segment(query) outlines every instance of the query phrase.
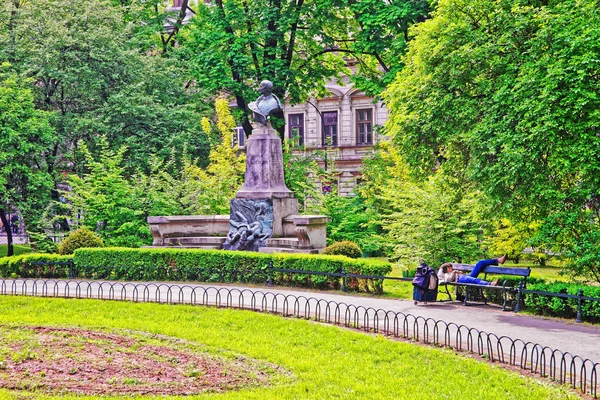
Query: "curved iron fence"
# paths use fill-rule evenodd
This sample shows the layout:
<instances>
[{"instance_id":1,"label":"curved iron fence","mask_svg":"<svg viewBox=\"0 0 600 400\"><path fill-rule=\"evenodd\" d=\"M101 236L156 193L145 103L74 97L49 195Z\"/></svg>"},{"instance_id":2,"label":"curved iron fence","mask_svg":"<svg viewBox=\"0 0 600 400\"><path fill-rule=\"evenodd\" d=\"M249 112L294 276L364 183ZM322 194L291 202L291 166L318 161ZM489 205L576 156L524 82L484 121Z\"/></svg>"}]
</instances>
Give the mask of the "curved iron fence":
<instances>
[{"instance_id":1,"label":"curved iron fence","mask_svg":"<svg viewBox=\"0 0 600 400\"><path fill-rule=\"evenodd\" d=\"M411 339L427 344L450 347L456 350L474 353L493 361L511 365L570 386L597 398L600 364L586 358L538 344L482 331L465 326L425 317L344 303L297 295L277 293L268 291L182 284L117 282L98 281L28 279L0 279L0 295L14 295L115 300L141 302L173 303L247 309L256 311L273 313L289 317L301 318L388 335L396 338Z\"/></svg>"}]
</instances>

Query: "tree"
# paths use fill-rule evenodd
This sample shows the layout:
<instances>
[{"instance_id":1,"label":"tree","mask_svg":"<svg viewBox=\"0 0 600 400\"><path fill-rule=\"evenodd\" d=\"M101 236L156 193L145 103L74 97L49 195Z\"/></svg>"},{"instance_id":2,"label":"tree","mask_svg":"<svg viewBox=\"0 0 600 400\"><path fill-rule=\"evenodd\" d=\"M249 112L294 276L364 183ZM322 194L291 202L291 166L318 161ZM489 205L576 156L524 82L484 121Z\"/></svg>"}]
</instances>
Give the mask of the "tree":
<instances>
[{"instance_id":1,"label":"tree","mask_svg":"<svg viewBox=\"0 0 600 400\"><path fill-rule=\"evenodd\" d=\"M136 247L148 243L151 238L150 232L146 220L148 213L144 190L132 179L128 180L123 165L123 156L127 149L124 147L117 151L110 149L107 140L103 138L100 142L101 150L97 160L90 152L84 143L80 143L79 147L86 162L84 175L70 174L67 179L70 189L63 192L64 197L70 202L71 214L75 224L87 227L94 232L98 233L107 245Z\"/></svg>"},{"instance_id":2,"label":"tree","mask_svg":"<svg viewBox=\"0 0 600 400\"><path fill-rule=\"evenodd\" d=\"M247 117L247 103L256 98L255 86L264 78L274 82L275 94L294 103L302 101L311 95L324 95L324 80L339 77L341 73L350 75L350 71L345 68L347 57L355 58L362 64L358 71L368 78L356 81L364 84L373 92L378 92L372 78L379 79L385 72L396 72L395 61L404 49L405 33L409 25L428 11L427 2L408 0L381 1L327 0L264 0L258 1L236 0L223 1L219 0L210 5L200 5L188 34L180 38L184 55L194 63L198 84L215 92L223 91L235 97L245 132L250 135L252 129Z\"/></svg>"},{"instance_id":3,"label":"tree","mask_svg":"<svg viewBox=\"0 0 600 400\"><path fill-rule=\"evenodd\" d=\"M19 79L17 75L8 64L0 64L0 219L7 232L8 246L8 257L13 255L12 234L5 214L15 209L20 210L29 228L35 228L40 217L39 210L43 209L43 204L49 200L50 190L53 184L52 178L47 171L47 166L50 156L50 151L56 140L56 135L49 123L49 117L48 113L35 109L33 93L28 87L28 82Z\"/></svg>"},{"instance_id":4,"label":"tree","mask_svg":"<svg viewBox=\"0 0 600 400\"><path fill-rule=\"evenodd\" d=\"M519 2L511 0L441 0L431 19L415 27L403 70L386 94L391 112L388 128L413 167L426 176L439 163L445 164L445 170L464 171L466 176L488 195L499 215L510 216L513 221L541 220L546 229L545 243L559 251L585 259L587 265L600 265L600 247L595 234L575 235L598 230L598 221L589 205L600 188L600 135L598 131L600 103L599 55L600 51L600 15L597 1L575 0L556 2ZM593 241L584 245L582 239Z\"/></svg>"},{"instance_id":5,"label":"tree","mask_svg":"<svg viewBox=\"0 0 600 400\"><path fill-rule=\"evenodd\" d=\"M185 65L174 58L162 57L156 47L159 27L142 18L152 19L153 15L140 3L116 5L107 0L83 2L76 5L66 0L31 0L26 2L7 2L6 14L12 16L12 23L0 21L0 40L14 43L10 54L16 71L33 79L37 107L54 113L52 123L62 140L57 142L53 154L55 163L48 166L59 180L60 173L79 163L73 157L73 151L81 139L94 154L100 137L105 135L114 151L125 145L130 153L126 155L126 168L131 175L141 166L148 173L150 154L156 154L167 160L174 154L188 153L195 158L207 159L209 145L199 126L200 119L210 111L210 105L204 101L208 94L191 84Z\"/></svg>"},{"instance_id":6,"label":"tree","mask_svg":"<svg viewBox=\"0 0 600 400\"><path fill-rule=\"evenodd\" d=\"M217 137L211 147L209 158L210 162L205 170L192 163L188 163L184 166L182 178L184 189L183 193L186 213L197 214L229 214L229 201L235 197L235 192L241 188L245 170L245 155L238 152L237 146L232 146L231 139L235 122L229 108L228 101L223 98L215 100ZM212 128L209 120L204 118L202 124L206 134L211 135Z\"/></svg>"}]
</instances>

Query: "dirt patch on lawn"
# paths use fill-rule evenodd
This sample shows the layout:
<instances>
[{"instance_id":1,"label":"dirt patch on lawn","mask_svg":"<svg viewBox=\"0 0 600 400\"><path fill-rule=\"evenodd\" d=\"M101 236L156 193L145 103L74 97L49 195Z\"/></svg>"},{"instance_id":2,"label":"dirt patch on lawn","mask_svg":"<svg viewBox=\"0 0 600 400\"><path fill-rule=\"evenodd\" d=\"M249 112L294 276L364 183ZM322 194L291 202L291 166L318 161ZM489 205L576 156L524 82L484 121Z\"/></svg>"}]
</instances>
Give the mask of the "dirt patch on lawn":
<instances>
[{"instance_id":1,"label":"dirt patch on lawn","mask_svg":"<svg viewBox=\"0 0 600 400\"><path fill-rule=\"evenodd\" d=\"M214 357L203 352L199 345L184 341L155 335L111 333L91 330L44 327L14 327L0 326L0 387L16 390L39 391L55 394L72 393L85 395L102 394L120 395L135 394L174 395L187 395L210 391L219 392L250 386L265 386L278 371L278 367L238 357Z\"/></svg>"}]
</instances>

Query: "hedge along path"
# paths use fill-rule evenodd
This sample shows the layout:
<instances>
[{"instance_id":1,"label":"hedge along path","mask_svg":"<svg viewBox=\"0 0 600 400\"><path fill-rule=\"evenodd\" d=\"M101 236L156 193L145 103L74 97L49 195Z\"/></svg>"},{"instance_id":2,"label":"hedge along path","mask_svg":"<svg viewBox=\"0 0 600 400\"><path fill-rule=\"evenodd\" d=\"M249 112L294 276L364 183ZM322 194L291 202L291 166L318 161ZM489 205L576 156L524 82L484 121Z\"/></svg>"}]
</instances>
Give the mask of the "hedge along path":
<instances>
[{"instance_id":1,"label":"hedge along path","mask_svg":"<svg viewBox=\"0 0 600 400\"><path fill-rule=\"evenodd\" d=\"M539 382L476 360L457 356L450 350L422 347L407 343L388 340L376 335L366 335L353 331L314 323L310 321L283 319L272 315L236 310L177 305L119 302L100 302L96 300L46 299L18 297L1 297L0 302L0 323L18 325L66 326L107 331L134 330L183 339L204 347L210 352L242 355L283 368L292 375L283 375L269 387L260 386L219 394L205 394L201 398L251 399L314 399L337 398L360 399L424 399L451 398L472 399L573 399L578 397L564 388ZM49 397L35 393L37 398L44 399ZM62 398L68 399L81 397L67 396Z\"/></svg>"},{"instance_id":2,"label":"hedge along path","mask_svg":"<svg viewBox=\"0 0 600 400\"><path fill-rule=\"evenodd\" d=\"M342 256L330 256L295 254L270 254L234 251L189 249L174 249L88 248L76 250L73 256L77 277L91 279L104 279L138 281L251 282L265 284L270 278L269 266L272 261L274 268L333 273L339 273L343 270L349 273L382 276L391 273L391 267L389 263L376 260L354 259ZM31 264L40 261L54 262L67 261L70 256L45 255L35 254L0 260L0 275L4 277L43 278L65 278L69 276L68 267L44 268ZM339 277L301 274L274 273L272 277L275 284L322 289L340 288ZM362 280L359 289L373 291L382 291L382 281Z\"/></svg>"},{"instance_id":3,"label":"hedge along path","mask_svg":"<svg viewBox=\"0 0 600 400\"><path fill-rule=\"evenodd\" d=\"M92 298L167 303L182 303L198 305L214 305L218 307L243 308L256 311L269 312L302 318L311 318L317 321L361 329L368 332L379 332L399 338L412 339L428 344L449 346L460 351L471 352L508 365L513 365L579 388L584 392L597 393L597 375L600 365L571 354L533 343L481 331L473 328L415 315L377 309L339 302L295 295L291 292L280 291L270 292L231 287L206 287L198 285L183 285L155 283L22 280L0 280L0 294L28 294L42 296ZM345 300L344 296L336 296Z\"/></svg>"}]
</instances>

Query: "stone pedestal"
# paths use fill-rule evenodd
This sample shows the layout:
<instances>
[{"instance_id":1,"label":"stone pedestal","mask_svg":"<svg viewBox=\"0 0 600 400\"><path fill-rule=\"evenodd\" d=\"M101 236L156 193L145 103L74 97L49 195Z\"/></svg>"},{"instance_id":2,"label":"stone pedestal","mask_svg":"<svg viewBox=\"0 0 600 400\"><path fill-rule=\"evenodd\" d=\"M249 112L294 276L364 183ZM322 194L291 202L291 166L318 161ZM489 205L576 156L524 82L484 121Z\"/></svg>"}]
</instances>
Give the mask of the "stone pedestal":
<instances>
[{"instance_id":1,"label":"stone pedestal","mask_svg":"<svg viewBox=\"0 0 600 400\"><path fill-rule=\"evenodd\" d=\"M254 129L246 145L246 165L245 180L243 186L236 194L236 198L241 199L282 198L294 198L293 193L286 187L284 176L282 150L282 143L275 130L269 127L263 127Z\"/></svg>"},{"instance_id":2,"label":"stone pedestal","mask_svg":"<svg viewBox=\"0 0 600 400\"><path fill-rule=\"evenodd\" d=\"M269 126L254 129L246 144L246 170L244 184L230 204L230 231L222 248L232 250L247 250L256 251L260 248L265 246L266 241L273 236L283 236L283 219L289 215L298 213L298 202L291 191L285 186L281 140L274 129Z\"/></svg>"}]
</instances>

